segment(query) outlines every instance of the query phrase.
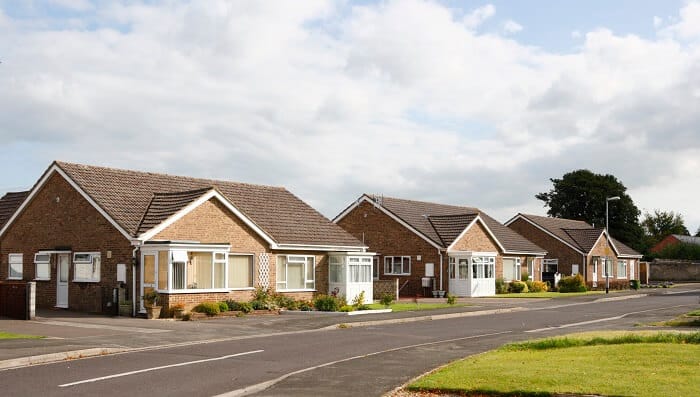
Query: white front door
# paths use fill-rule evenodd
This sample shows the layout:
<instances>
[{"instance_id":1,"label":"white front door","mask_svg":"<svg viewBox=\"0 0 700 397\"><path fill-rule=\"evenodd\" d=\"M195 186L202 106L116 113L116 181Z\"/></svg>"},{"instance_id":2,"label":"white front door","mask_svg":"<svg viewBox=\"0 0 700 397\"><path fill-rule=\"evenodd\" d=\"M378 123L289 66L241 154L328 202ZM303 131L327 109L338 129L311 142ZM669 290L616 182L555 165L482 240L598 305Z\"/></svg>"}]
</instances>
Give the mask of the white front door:
<instances>
[{"instance_id":1,"label":"white front door","mask_svg":"<svg viewBox=\"0 0 700 397\"><path fill-rule=\"evenodd\" d=\"M593 287L597 287L598 273L598 266L599 260L598 258L594 258L593 260L592 279L592 285Z\"/></svg>"},{"instance_id":2,"label":"white front door","mask_svg":"<svg viewBox=\"0 0 700 397\"><path fill-rule=\"evenodd\" d=\"M156 254L145 254L142 256L141 279L140 311L145 313L145 308L143 298L144 294L154 290L156 287Z\"/></svg>"},{"instance_id":3,"label":"white front door","mask_svg":"<svg viewBox=\"0 0 700 397\"><path fill-rule=\"evenodd\" d=\"M56 307L63 308L68 308L68 288L69 278L70 258L70 254L58 254L57 275L57 286Z\"/></svg>"},{"instance_id":4,"label":"white front door","mask_svg":"<svg viewBox=\"0 0 700 397\"><path fill-rule=\"evenodd\" d=\"M629 279L631 280L635 279L635 260L630 260L629 263Z\"/></svg>"}]
</instances>

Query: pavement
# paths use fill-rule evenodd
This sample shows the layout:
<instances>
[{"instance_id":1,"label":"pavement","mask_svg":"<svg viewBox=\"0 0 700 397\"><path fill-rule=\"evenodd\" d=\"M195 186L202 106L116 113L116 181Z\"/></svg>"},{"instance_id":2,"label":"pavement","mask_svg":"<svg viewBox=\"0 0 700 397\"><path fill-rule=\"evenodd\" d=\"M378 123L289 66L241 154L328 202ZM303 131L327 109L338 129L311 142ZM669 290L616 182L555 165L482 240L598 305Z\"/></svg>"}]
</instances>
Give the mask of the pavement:
<instances>
[{"instance_id":1,"label":"pavement","mask_svg":"<svg viewBox=\"0 0 700 397\"><path fill-rule=\"evenodd\" d=\"M308 332L329 327L355 327L443 319L527 310L544 310L559 303L588 302L604 299L628 299L646 296L646 291L626 291L612 294L608 297L596 295L558 299L507 298L460 298L457 303L468 305L427 311L410 311L349 316L340 314L302 313L274 315L250 315L232 318L220 318L199 321L149 320L127 317L111 317L60 310L38 310L36 319L28 321L5 319L0 319L0 331L23 334L44 336L44 339L16 339L0 340L0 370L101 355L121 353L259 337L264 336ZM419 303L444 302L444 299L420 298Z\"/></svg>"}]
</instances>

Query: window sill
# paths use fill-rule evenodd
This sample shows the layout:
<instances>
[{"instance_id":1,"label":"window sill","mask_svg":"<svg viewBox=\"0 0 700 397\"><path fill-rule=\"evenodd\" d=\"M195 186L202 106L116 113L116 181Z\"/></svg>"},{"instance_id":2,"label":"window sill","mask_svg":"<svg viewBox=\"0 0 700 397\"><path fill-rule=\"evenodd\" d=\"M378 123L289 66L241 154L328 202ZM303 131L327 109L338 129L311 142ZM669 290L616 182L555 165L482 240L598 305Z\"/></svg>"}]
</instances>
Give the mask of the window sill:
<instances>
[{"instance_id":1,"label":"window sill","mask_svg":"<svg viewBox=\"0 0 700 397\"><path fill-rule=\"evenodd\" d=\"M224 288L217 289L183 289L173 290L157 289L157 293L170 294L186 294L209 293L227 293L233 290L232 289Z\"/></svg>"},{"instance_id":2,"label":"window sill","mask_svg":"<svg viewBox=\"0 0 700 397\"><path fill-rule=\"evenodd\" d=\"M36 278L32 281L51 281L51 279L49 278Z\"/></svg>"},{"instance_id":3,"label":"window sill","mask_svg":"<svg viewBox=\"0 0 700 397\"><path fill-rule=\"evenodd\" d=\"M275 291L278 292L282 293L286 292L316 292L316 289L279 289Z\"/></svg>"},{"instance_id":4,"label":"window sill","mask_svg":"<svg viewBox=\"0 0 700 397\"><path fill-rule=\"evenodd\" d=\"M7 280L20 281L24 279L21 277L8 277Z\"/></svg>"},{"instance_id":5,"label":"window sill","mask_svg":"<svg viewBox=\"0 0 700 397\"><path fill-rule=\"evenodd\" d=\"M411 276L411 273L384 273L385 276Z\"/></svg>"}]
</instances>

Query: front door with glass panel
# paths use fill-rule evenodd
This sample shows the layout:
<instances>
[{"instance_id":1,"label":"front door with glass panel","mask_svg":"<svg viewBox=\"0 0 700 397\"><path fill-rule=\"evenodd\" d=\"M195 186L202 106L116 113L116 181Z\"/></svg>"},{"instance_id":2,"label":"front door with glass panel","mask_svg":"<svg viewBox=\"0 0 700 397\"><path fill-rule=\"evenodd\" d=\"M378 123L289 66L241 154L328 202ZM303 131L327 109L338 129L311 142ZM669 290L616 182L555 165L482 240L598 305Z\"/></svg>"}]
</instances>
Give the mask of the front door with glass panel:
<instances>
[{"instance_id":1,"label":"front door with glass panel","mask_svg":"<svg viewBox=\"0 0 700 397\"><path fill-rule=\"evenodd\" d=\"M156 287L156 256L153 254L144 254L142 258L141 277L141 294L140 298L141 306L140 311L145 311L143 296L147 293L154 290Z\"/></svg>"},{"instance_id":2,"label":"front door with glass panel","mask_svg":"<svg viewBox=\"0 0 700 397\"><path fill-rule=\"evenodd\" d=\"M56 307L63 308L68 308L69 296L69 288L68 290L69 282L70 254L57 254L57 284Z\"/></svg>"}]
</instances>

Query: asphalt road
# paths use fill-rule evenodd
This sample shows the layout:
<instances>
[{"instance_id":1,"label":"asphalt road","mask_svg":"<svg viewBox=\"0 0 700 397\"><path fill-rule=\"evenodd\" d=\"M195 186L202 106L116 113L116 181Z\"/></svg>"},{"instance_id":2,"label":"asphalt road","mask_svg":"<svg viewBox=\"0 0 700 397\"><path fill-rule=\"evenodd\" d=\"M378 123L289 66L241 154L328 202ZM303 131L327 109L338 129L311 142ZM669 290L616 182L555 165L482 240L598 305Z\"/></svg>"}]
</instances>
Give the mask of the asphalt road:
<instances>
[{"instance_id":1,"label":"asphalt road","mask_svg":"<svg viewBox=\"0 0 700 397\"><path fill-rule=\"evenodd\" d=\"M328 395L341 393L347 395L380 395L433 368L458 358L486 351L508 342L573 332L612 329L640 329L637 324L668 319L700 307L700 289L674 290L668 295L652 295L640 298L599 302L572 299L548 301L528 306L528 310L500 314L398 324L297 332L279 335L122 354L1 371L2 395L15 396L33 395L60 396L98 395L102 397L133 395L208 396L222 394L234 395L289 396Z\"/></svg>"}]
</instances>

